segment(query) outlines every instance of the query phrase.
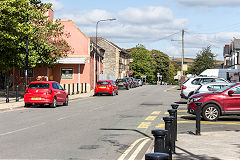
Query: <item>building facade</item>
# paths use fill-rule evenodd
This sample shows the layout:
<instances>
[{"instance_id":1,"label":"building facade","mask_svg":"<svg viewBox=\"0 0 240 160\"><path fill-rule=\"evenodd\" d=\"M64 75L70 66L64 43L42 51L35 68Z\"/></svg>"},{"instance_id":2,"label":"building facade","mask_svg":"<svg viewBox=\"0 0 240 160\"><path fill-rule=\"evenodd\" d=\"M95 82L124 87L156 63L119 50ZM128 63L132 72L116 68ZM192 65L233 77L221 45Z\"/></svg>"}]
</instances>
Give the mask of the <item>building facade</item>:
<instances>
[{"instance_id":1,"label":"building facade","mask_svg":"<svg viewBox=\"0 0 240 160\"><path fill-rule=\"evenodd\" d=\"M224 68L239 69L240 71L240 39L234 39L230 44L226 44L224 47L223 53L224 59Z\"/></svg>"}]
</instances>

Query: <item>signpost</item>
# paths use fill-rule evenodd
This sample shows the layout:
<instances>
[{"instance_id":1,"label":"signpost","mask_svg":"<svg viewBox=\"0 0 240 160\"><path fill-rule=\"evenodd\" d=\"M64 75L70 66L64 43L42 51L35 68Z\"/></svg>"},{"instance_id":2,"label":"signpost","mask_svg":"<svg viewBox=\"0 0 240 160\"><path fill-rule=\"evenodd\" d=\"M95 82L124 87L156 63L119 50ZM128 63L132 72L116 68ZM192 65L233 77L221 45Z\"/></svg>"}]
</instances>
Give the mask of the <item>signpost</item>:
<instances>
[{"instance_id":1,"label":"signpost","mask_svg":"<svg viewBox=\"0 0 240 160\"><path fill-rule=\"evenodd\" d=\"M145 79L145 84L146 82L146 75L141 75L142 80L142 82L144 77Z\"/></svg>"}]
</instances>

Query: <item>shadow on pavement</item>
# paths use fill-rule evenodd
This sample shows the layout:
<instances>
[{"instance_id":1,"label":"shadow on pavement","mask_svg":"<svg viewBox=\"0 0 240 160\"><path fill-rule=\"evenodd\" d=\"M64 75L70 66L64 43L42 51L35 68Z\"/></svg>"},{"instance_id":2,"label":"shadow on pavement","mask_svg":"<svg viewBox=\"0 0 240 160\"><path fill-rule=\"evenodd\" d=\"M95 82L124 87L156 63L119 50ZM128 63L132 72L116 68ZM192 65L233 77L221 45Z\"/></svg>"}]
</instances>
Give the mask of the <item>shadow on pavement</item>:
<instances>
[{"instance_id":1,"label":"shadow on pavement","mask_svg":"<svg viewBox=\"0 0 240 160\"><path fill-rule=\"evenodd\" d=\"M184 152L185 153L176 153L174 157L175 160L190 160L194 159L201 160L220 160L219 158L211 157L204 155L196 155L190 152L189 152L186 150L177 146L176 147L176 148Z\"/></svg>"},{"instance_id":2,"label":"shadow on pavement","mask_svg":"<svg viewBox=\"0 0 240 160\"><path fill-rule=\"evenodd\" d=\"M111 128L100 128L100 130L116 130L129 131L133 131L138 133L142 135L151 139L152 141L153 139L154 138L138 130L134 129L125 129Z\"/></svg>"}]
</instances>

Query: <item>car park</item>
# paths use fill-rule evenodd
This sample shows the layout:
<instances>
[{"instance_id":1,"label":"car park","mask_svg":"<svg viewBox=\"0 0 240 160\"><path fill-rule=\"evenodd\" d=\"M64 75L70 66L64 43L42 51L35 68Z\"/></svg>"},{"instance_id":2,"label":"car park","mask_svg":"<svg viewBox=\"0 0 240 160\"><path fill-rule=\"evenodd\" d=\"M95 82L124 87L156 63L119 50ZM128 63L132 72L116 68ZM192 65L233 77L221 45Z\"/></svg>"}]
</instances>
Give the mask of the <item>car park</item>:
<instances>
[{"instance_id":1,"label":"car park","mask_svg":"<svg viewBox=\"0 0 240 160\"><path fill-rule=\"evenodd\" d=\"M115 83L114 81L110 80L101 80L97 82L95 89L95 95L109 94L110 95L115 96L113 95L118 95L118 87Z\"/></svg>"},{"instance_id":2,"label":"car park","mask_svg":"<svg viewBox=\"0 0 240 160\"><path fill-rule=\"evenodd\" d=\"M117 78L116 83L119 89L122 88L129 90L130 87L129 82L128 80L124 78L125 79L118 79Z\"/></svg>"},{"instance_id":3,"label":"car park","mask_svg":"<svg viewBox=\"0 0 240 160\"><path fill-rule=\"evenodd\" d=\"M181 95L180 93L181 98L186 98L186 99L192 95L193 95L194 91L201 85L213 82L224 82L228 83L228 81L222 78L214 77L204 77L198 76L200 77L194 77L190 78L183 82L183 83L181 87Z\"/></svg>"},{"instance_id":4,"label":"car park","mask_svg":"<svg viewBox=\"0 0 240 160\"><path fill-rule=\"evenodd\" d=\"M194 94L203 93L214 92L226 86L231 85L234 83L219 82L211 82L213 83L209 83L204 85L200 85L194 92Z\"/></svg>"},{"instance_id":5,"label":"car park","mask_svg":"<svg viewBox=\"0 0 240 160\"><path fill-rule=\"evenodd\" d=\"M240 83L234 83L236 84L229 85L212 93L201 93L193 95L188 99L188 113L192 114L196 114L196 102L201 102L201 109L202 117L206 120L212 121L216 121L219 117L219 116L232 115L240 115Z\"/></svg>"},{"instance_id":6,"label":"car park","mask_svg":"<svg viewBox=\"0 0 240 160\"><path fill-rule=\"evenodd\" d=\"M40 105L48 104L51 106L49 107L55 108L57 104L62 103L66 106L68 105L68 96L67 92L63 89L59 83L54 81L35 81L30 83L25 91L24 99L25 105L25 107L29 107L34 104L42 104Z\"/></svg>"}]
</instances>

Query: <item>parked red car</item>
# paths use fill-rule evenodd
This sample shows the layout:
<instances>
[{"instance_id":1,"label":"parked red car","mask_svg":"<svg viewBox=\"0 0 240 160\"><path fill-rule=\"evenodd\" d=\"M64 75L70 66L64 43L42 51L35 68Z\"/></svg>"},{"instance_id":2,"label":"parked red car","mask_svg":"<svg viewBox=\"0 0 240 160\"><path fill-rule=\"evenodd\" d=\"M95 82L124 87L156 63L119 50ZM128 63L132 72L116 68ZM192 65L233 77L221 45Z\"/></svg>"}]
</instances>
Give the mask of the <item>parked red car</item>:
<instances>
[{"instance_id":1,"label":"parked red car","mask_svg":"<svg viewBox=\"0 0 240 160\"><path fill-rule=\"evenodd\" d=\"M113 95L111 96L115 95L118 95L118 88L114 81L110 80L101 80L99 81L98 81L96 86L95 89L95 95L108 94Z\"/></svg>"},{"instance_id":2,"label":"parked red car","mask_svg":"<svg viewBox=\"0 0 240 160\"><path fill-rule=\"evenodd\" d=\"M51 108L52 107L55 108L58 103L63 103L63 105L67 106L68 104L68 96L67 92L63 89L59 83L54 81L34 81L29 84L25 92L24 98L25 106L25 107L29 107L33 104L40 104L44 105L45 104L49 104Z\"/></svg>"},{"instance_id":3,"label":"parked red car","mask_svg":"<svg viewBox=\"0 0 240 160\"><path fill-rule=\"evenodd\" d=\"M237 83L230 85L216 91L217 92L209 93L202 93L196 94L192 96L188 99L188 113L193 114L195 114L196 110L196 107L195 102L201 102L202 104L202 117L206 120L214 121L218 119L220 117L218 116L229 115L240 115L240 83Z\"/></svg>"}]
</instances>

